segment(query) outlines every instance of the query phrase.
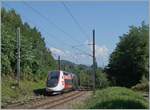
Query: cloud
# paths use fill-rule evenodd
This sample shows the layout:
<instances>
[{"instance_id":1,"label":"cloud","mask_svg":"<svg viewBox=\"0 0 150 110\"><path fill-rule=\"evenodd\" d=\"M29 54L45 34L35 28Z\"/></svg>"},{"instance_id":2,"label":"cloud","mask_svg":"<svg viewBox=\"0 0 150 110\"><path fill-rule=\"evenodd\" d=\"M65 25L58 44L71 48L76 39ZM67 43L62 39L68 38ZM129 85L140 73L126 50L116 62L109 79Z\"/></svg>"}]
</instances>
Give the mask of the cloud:
<instances>
[{"instance_id":1,"label":"cloud","mask_svg":"<svg viewBox=\"0 0 150 110\"><path fill-rule=\"evenodd\" d=\"M95 45L95 51L96 57L101 58L99 57L103 57L103 58L107 56L108 56L108 52L109 52L108 48L104 45L100 46L101 45ZM90 44L92 45L89 45L89 49L90 49L92 53L93 51L93 46L91 42Z\"/></svg>"},{"instance_id":2,"label":"cloud","mask_svg":"<svg viewBox=\"0 0 150 110\"><path fill-rule=\"evenodd\" d=\"M65 52L64 54L64 51L57 48L51 47L50 49L54 57L60 56L64 56Z\"/></svg>"},{"instance_id":3,"label":"cloud","mask_svg":"<svg viewBox=\"0 0 150 110\"><path fill-rule=\"evenodd\" d=\"M92 44L92 41L88 40L87 40L83 43L87 45Z\"/></svg>"},{"instance_id":4,"label":"cloud","mask_svg":"<svg viewBox=\"0 0 150 110\"><path fill-rule=\"evenodd\" d=\"M54 58L57 59L59 55L61 58L61 59L66 60L68 60L76 63L85 64L92 64L92 57L81 53L82 52L78 52L70 50L64 50L52 47L50 49ZM96 45L95 48L95 52L97 61L99 65L102 65L103 63L107 64L109 55L109 51L107 47L105 45L99 46L101 45ZM88 54L89 53L93 54L92 53L92 45L88 46L88 48L89 50L86 50ZM90 50L91 50L91 52L89 51Z\"/></svg>"},{"instance_id":5,"label":"cloud","mask_svg":"<svg viewBox=\"0 0 150 110\"><path fill-rule=\"evenodd\" d=\"M65 59L68 60L72 59L77 58L77 55L73 54L71 51L58 49L58 48L51 47L50 49L54 58L57 59L59 55L61 58L61 59Z\"/></svg>"},{"instance_id":6,"label":"cloud","mask_svg":"<svg viewBox=\"0 0 150 110\"><path fill-rule=\"evenodd\" d=\"M96 57L99 58L101 57L104 58L108 56L108 48L106 46L102 46L96 45L95 48Z\"/></svg>"}]
</instances>

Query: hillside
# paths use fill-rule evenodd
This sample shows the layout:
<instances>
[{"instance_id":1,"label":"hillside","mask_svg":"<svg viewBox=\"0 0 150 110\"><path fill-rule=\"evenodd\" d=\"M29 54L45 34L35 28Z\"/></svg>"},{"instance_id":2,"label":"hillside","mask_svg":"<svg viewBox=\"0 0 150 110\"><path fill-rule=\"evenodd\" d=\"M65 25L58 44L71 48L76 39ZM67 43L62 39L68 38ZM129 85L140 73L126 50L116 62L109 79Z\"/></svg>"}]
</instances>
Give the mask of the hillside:
<instances>
[{"instance_id":1,"label":"hillside","mask_svg":"<svg viewBox=\"0 0 150 110\"><path fill-rule=\"evenodd\" d=\"M30 79L34 78L30 76L32 76L40 78L43 78L45 74L46 73L51 69L52 70L56 68L56 63L54 59L51 54L50 50L47 48L43 37L36 27L33 27L33 28L27 23L25 22L24 24L19 14L16 13L15 10L7 10L4 8L2 8L1 11L1 16L2 20L1 29L2 48L1 53L2 51L1 59L2 57L2 76L8 75L13 77L16 76L16 62L17 50L17 46L16 48L17 43L16 39L17 39L16 33L17 27L20 27L20 31L21 37L20 36L21 42L20 40L21 46L21 52L20 50L21 56L21 78L26 78Z\"/></svg>"}]
</instances>

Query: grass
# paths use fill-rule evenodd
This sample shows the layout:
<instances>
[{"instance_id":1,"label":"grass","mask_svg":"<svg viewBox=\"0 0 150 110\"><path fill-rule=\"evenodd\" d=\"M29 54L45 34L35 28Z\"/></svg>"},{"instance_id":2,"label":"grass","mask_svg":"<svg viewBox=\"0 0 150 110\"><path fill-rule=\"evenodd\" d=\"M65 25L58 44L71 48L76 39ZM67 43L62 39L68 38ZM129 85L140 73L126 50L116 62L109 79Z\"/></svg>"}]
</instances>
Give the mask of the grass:
<instances>
[{"instance_id":1,"label":"grass","mask_svg":"<svg viewBox=\"0 0 150 110\"><path fill-rule=\"evenodd\" d=\"M15 86L15 80L10 77L4 77L6 78L2 78L2 83L1 87L2 93L2 106L6 106L6 105L11 103L24 101L30 99L33 95L34 97L34 93L33 91L37 89L44 88L45 86L45 82L43 81L37 81L37 82L26 80L21 80L20 82L20 86L19 88Z\"/></svg>"},{"instance_id":2,"label":"grass","mask_svg":"<svg viewBox=\"0 0 150 110\"><path fill-rule=\"evenodd\" d=\"M126 88L120 87L111 87L101 90L97 90L95 94L82 105L80 105L80 108L89 109L144 109L148 108L148 100L144 99L142 95L131 90Z\"/></svg>"}]
</instances>

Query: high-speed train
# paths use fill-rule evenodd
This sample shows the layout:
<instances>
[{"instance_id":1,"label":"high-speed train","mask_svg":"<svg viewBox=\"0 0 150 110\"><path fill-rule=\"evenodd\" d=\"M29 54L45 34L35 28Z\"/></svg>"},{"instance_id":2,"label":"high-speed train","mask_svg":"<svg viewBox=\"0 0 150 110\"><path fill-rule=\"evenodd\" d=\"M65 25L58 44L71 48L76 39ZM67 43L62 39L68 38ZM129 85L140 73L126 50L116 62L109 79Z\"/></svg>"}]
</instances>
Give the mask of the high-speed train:
<instances>
[{"instance_id":1,"label":"high-speed train","mask_svg":"<svg viewBox=\"0 0 150 110\"><path fill-rule=\"evenodd\" d=\"M65 91L72 90L76 89L78 86L78 80L76 75L75 74L64 71L56 71L58 70L49 72L48 77L47 75L46 88L46 92L48 93L52 93L56 92L54 93L58 92L61 93Z\"/></svg>"}]
</instances>

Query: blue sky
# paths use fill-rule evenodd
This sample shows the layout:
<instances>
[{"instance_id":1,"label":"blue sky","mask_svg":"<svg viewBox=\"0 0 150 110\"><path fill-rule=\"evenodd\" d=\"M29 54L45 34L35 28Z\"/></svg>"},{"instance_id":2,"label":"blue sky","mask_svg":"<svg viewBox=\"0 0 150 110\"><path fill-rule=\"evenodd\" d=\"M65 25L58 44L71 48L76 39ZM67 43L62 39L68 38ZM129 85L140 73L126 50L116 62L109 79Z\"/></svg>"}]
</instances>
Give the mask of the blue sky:
<instances>
[{"instance_id":1,"label":"blue sky","mask_svg":"<svg viewBox=\"0 0 150 110\"><path fill-rule=\"evenodd\" d=\"M76 63L91 65L92 63L92 58L84 53L86 52L92 54L91 47L87 44L91 42L92 38L92 30L95 29L96 35L96 58L99 66L107 65L109 56L116 46L116 43L119 42L119 37L123 34L128 32L130 26L132 25L139 26L143 20L148 24L148 2L144 1L137 1L133 2L129 1L119 2L120 1L106 2L102 1L92 2L93 1L87 2L65 2L65 3L75 18L84 30L83 34L79 27L79 26L75 23L64 7L62 3L58 1L56 2L52 2L25 2L29 4L28 5L23 2L2 2L2 6L9 9L14 8L18 14L20 14L23 21L29 23L32 27L36 26L41 33L43 38L45 38L46 46L51 49L55 58L59 55L61 55L61 59L67 59ZM72 46L81 45L76 47L83 51L80 51L71 47ZM35 12L32 8L33 8L39 12ZM37 14L40 13L41 15Z\"/></svg>"}]
</instances>

